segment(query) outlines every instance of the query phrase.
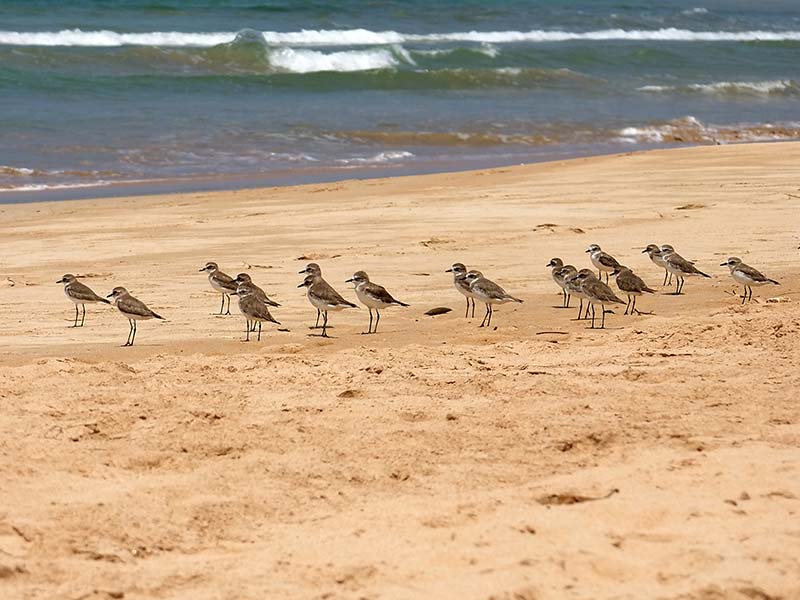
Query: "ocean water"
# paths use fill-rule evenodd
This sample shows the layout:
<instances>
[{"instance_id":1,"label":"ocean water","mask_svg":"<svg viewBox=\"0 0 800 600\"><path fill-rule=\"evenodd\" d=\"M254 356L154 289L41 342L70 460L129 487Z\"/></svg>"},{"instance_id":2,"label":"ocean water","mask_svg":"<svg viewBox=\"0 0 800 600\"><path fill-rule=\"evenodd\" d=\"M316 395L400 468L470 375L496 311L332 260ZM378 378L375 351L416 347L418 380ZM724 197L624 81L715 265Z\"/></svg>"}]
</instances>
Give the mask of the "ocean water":
<instances>
[{"instance_id":1,"label":"ocean water","mask_svg":"<svg viewBox=\"0 0 800 600\"><path fill-rule=\"evenodd\" d=\"M54 190L74 196L111 193L128 185L197 188L302 181L476 167L657 146L800 139L800 1L676 0L563 0L311 1L271 0L1 0L0 5L0 202L39 197Z\"/></svg>"}]
</instances>

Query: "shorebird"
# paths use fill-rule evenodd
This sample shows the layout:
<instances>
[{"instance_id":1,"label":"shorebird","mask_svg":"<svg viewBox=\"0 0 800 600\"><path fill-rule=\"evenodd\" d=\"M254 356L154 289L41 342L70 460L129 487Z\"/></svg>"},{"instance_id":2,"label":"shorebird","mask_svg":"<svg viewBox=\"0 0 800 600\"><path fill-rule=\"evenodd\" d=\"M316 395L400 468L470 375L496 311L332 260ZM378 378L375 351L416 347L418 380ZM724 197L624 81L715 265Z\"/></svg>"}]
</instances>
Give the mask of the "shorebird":
<instances>
[{"instance_id":1,"label":"shorebird","mask_svg":"<svg viewBox=\"0 0 800 600\"><path fill-rule=\"evenodd\" d=\"M475 305L474 297L470 289L469 282L466 281L467 270L464 264L460 263L454 263L451 267L444 272L453 272L454 286L466 299L466 305L465 318L469 317L470 305L472 305L472 316L474 319Z\"/></svg>"},{"instance_id":2,"label":"shorebird","mask_svg":"<svg viewBox=\"0 0 800 600\"><path fill-rule=\"evenodd\" d=\"M219 270L217 263L213 262L207 262L205 266L198 271L203 272L207 272L208 276L208 280L213 289L222 294L222 301L219 315L222 315L225 304L226 297L228 301L228 307L226 315L230 315L230 295L236 291L237 286L233 278Z\"/></svg>"},{"instance_id":3,"label":"shorebird","mask_svg":"<svg viewBox=\"0 0 800 600\"><path fill-rule=\"evenodd\" d=\"M297 273L301 274L312 275L316 275L321 277L321 270L320 266L316 263L308 263L306 267L302 270ZM317 315L314 327L310 327L310 329L319 329L319 321L321 314L319 307L317 310Z\"/></svg>"},{"instance_id":4,"label":"shorebird","mask_svg":"<svg viewBox=\"0 0 800 600\"><path fill-rule=\"evenodd\" d=\"M665 265L668 271L676 276L676 290L674 295L681 295L685 281L685 277L700 276L710 279L710 276L696 268L693 262L687 260L673 250L670 251L668 246L665 253L664 246L662 246L662 253Z\"/></svg>"},{"instance_id":5,"label":"shorebird","mask_svg":"<svg viewBox=\"0 0 800 600\"><path fill-rule=\"evenodd\" d=\"M522 300L509 295L502 287L488 279L478 272L474 271L470 271L466 276L466 280L469 282L471 291L476 299L485 303L486 307L486 313L480 327L490 326L493 311L492 304L501 304L509 302L515 302L522 303Z\"/></svg>"},{"instance_id":6,"label":"shorebird","mask_svg":"<svg viewBox=\"0 0 800 600\"><path fill-rule=\"evenodd\" d=\"M164 318L150 309L141 301L132 296L124 287L115 287L107 297L113 299L117 308L122 314L128 318L130 326L128 338L126 342L123 346L133 346L137 329L136 325L136 321L141 320L146 320L154 318L163 320Z\"/></svg>"},{"instance_id":7,"label":"shorebird","mask_svg":"<svg viewBox=\"0 0 800 600\"><path fill-rule=\"evenodd\" d=\"M99 296L87 286L79 281L76 276L69 274L65 274L61 279L55 282L64 284L64 292L68 299L74 303L75 307L75 318L73 327L83 327L86 313L85 303L95 303L100 302L110 304L108 300ZM78 308L79 304L82 308L82 314L79 326L78 322L79 312Z\"/></svg>"},{"instance_id":8,"label":"shorebird","mask_svg":"<svg viewBox=\"0 0 800 600\"><path fill-rule=\"evenodd\" d=\"M346 300L329 284L324 280L320 274L308 274L298 288L306 287L307 291L307 296L309 301L318 311L318 316L321 312L323 318L322 333L322 337L329 337L327 333L328 311L338 311L347 308L357 308L356 305Z\"/></svg>"},{"instance_id":9,"label":"shorebird","mask_svg":"<svg viewBox=\"0 0 800 600\"><path fill-rule=\"evenodd\" d=\"M361 303L368 307L370 319L367 334L376 333L380 318L380 310L387 308L393 305L398 305L404 307L410 306L394 298L385 288L370 281L366 272L362 271L357 271L352 278L345 281L348 283L353 283L356 294ZM374 330L372 328L373 319L372 310L375 309L376 314L376 318Z\"/></svg>"},{"instance_id":10,"label":"shorebird","mask_svg":"<svg viewBox=\"0 0 800 600\"><path fill-rule=\"evenodd\" d=\"M619 265L618 261L609 254L601 250L600 246L596 244L591 244L585 252L590 254L591 263L598 269L598 280L604 272L606 275L606 282L609 282L609 273L613 272Z\"/></svg>"},{"instance_id":11,"label":"shorebird","mask_svg":"<svg viewBox=\"0 0 800 600\"><path fill-rule=\"evenodd\" d=\"M762 273L746 264L738 257L729 257L726 262L722 262L720 266L728 266L732 277L736 282L743 286L742 305L746 301L752 299L752 287L769 284L780 285L777 281L766 277Z\"/></svg>"},{"instance_id":12,"label":"shorebird","mask_svg":"<svg viewBox=\"0 0 800 600\"><path fill-rule=\"evenodd\" d=\"M628 267L621 266L611 274L616 276L617 287L623 292L627 294L628 303L624 314L627 315L630 308L630 314L637 312L635 307L636 303L636 298L644 293L654 294L655 290L649 288L643 280L631 271Z\"/></svg>"},{"instance_id":13,"label":"shorebird","mask_svg":"<svg viewBox=\"0 0 800 600\"><path fill-rule=\"evenodd\" d=\"M592 319L591 328L595 328L595 311L594 306L597 304L601 305L602 317L600 329L604 329L605 312L606 314L605 305L615 303L626 304L624 301L617 297L609 286L593 276L585 272L580 272L577 277L581 282L582 290L592 308Z\"/></svg>"},{"instance_id":14,"label":"shorebird","mask_svg":"<svg viewBox=\"0 0 800 600\"><path fill-rule=\"evenodd\" d=\"M576 273L577 269L571 265L564 265L562 259L558 258L552 258L546 267L551 268L551 275L556 284L561 288L563 300L562 301L562 308L569 308L570 300L570 294L567 290L566 281L566 277L572 273Z\"/></svg>"},{"instance_id":15,"label":"shorebird","mask_svg":"<svg viewBox=\"0 0 800 600\"><path fill-rule=\"evenodd\" d=\"M234 295L238 296L238 306L246 321L246 341L249 341L249 334L251 331L251 322L253 326L254 331L257 322L257 340L260 341L263 322L270 322L280 325L280 323L272 316L262 298L256 290L261 289L253 284L245 282L240 282Z\"/></svg>"},{"instance_id":16,"label":"shorebird","mask_svg":"<svg viewBox=\"0 0 800 600\"><path fill-rule=\"evenodd\" d=\"M649 244L641 253L647 253L652 262L659 267L664 269L665 274L662 286L666 286L668 277L670 278L670 283L672 275L666 267L666 266L661 248L654 244Z\"/></svg>"},{"instance_id":17,"label":"shorebird","mask_svg":"<svg viewBox=\"0 0 800 600\"><path fill-rule=\"evenodd\" d=\"M569 273L564 277L565 281L566 289L569 295L578 297L580 301L579 312L576 320L588 319L590 305L587 302L586 312L585 316L582 316L583 312L584 300L586 297L582 290L581 283L581 279L577 278L579 274L585 274L590 277L595 277L593 271L586 269L582 269L579 271Z\"/></svg>"}]
</instances>

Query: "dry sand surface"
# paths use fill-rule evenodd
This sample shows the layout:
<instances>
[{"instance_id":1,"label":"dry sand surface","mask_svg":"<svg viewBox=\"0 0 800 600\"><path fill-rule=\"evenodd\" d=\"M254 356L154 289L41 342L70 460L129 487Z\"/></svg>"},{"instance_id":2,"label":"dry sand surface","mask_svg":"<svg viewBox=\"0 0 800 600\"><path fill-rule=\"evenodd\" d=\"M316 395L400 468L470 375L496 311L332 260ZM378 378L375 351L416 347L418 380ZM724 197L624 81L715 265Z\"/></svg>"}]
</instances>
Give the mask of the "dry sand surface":
<instances>
[{"instance_id":1,"label":"dry sand surface","mask_svg":"<svg viewBox=\"0 0 800 600\"><path fill-rule=\"evenodd\" d=\"M0 599L376 599L499 600L640 598L761 600L800 598L800 293L800 143L678 149L455 174L207 194L0 206ZM649 242L672 244L714 278L688 280L681 298L661 292L638 303L647 316L608 315L606 331L590 330L564 309L545 265L553 255L585 267L587 244L598 243L660 289L662 274L640 251ZM343 280L362 268L412 307L385 311L379 335L365 337L366 309L332 314L334 340L308 336L315 313L298 288L304 257L314 259L345 296L356 299ZM214 316L220 301L198 269L211 259L233 274L245 270L284 306L273 312L290 332L267 327L262 342L243 343L244 323L234 304L233 317ZM169 320L141 322L136 347L122 349L128 322L111 306L89 306L85 328L71 329L73 310L56 279L75 272L100 293L122 284ZM525 302L498 308L490 331L463 317L463 301L445 270L454 260L482 270ZM753 303L742 307L722 259L738 255L783 284L756 290ZM429 318L423 312L439 305L454 311Z\"/></svg>"}]
</instances>

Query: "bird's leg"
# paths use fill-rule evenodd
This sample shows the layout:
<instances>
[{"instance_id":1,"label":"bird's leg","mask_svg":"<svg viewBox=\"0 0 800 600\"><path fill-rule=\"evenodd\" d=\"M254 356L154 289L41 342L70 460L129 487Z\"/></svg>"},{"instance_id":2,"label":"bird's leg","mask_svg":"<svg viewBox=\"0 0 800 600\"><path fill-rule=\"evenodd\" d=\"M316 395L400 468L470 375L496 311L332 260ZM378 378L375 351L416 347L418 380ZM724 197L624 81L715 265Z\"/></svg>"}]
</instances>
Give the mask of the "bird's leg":
<instances>
[{"instance_id":1,"label":"bird's leg","mask_svg":"<svg viewBox=\"0 0 800 600\"><path fill-rule=\"evenodd\" d=\"M593 315L594 313L594 308L592 304L587 300L587 304L586 313L584 318L587 319L589 318L589 309L591 308Z\"/></svg>"},{"instance_id":2,"label":"bird's leg","mask_svg":"<svg viewBox=\"0 0 800 600\"><path fill-rule=\"evenodd\" d=\"M221 305L220 310L218 314L221 315L223 314L225 298L225 293L221 294Z\"/></svg>"},{"instance_id":3,"label":"bird's leg","mask_svg":"<svg viewBox=\"0 0 800 600\"><path fill-rule=\"evenodd\" d=\"M74 323L73 327L78 327L78 319L79 311L78 306L79 305L75 304L75 316Z\"/></svg>"},{"instance_id":4,"label":"bird's leg","mask_svg":"<svg viewBox=\"0 0 800 600\"><path fill-rule=\"evenodd\" d=\"M487 323L487 327L489 327L490 326L493 313L493 309L491 305L491 304L488 305L489 313L489 318Z\"/></svg>"},{"instance_id":5,"label":"bird's leg","mask_svg":"<svg viewBox=\"0 0 800 600\"><path fill-rule=\"evenodd\" d=\"M633 315L636 311L638 315L638 313L635 308L637 298L634 294L633 299L633 304L631 312L631 315Z\"/></svg>"},{"instance_id":6,"label":"bird's leg","mask_svg":"<svg viewBox=\"0 0 800 600\"><path fill-rule=\"evenodd\" d=\"M484 317L479 327L484 327L487 319L489 315L489 305L490 304L486 303L486 312Z\"/></svg>"},{"instance_id":7,"label":"bird's leg","mask_svg":"<svg viewBox=\"0 0 800 600\"><path fill-rule=\"evenodd\" d=\"M475 300L476 299L472 298L472 303L471 318L475 318Z\"/></svg>"},{"instance_id":8,"label":"bird's leg","mask_svg":"<svg viewBox=\"0 0 800 600\"><path fill-rule=\"evenodd\" d=\"M317 309L317 315L314 327L312 328L314 329L318 329L319 327L319 321L321 313L320 309Z\"/></svg>"},{"instance_id":9,"label":"bird's leg","mask_svg":"<svg viewBox=\"0 0 800 600\"><path fill-rule=\"evenodd\" d=\"M604 305L600 305L602 306L601 330L605 328L604 321L605 323L605 317L606 311Z\"/></svg>"},{"instance_id":10,"label":"bird's leg","mask_svg":"<svg viewBox=\"0 0 800 600\"><path fill-rule=\"evenodd\" d=\"M247 342L251 341L249 339L249 334L251 331L251 324L250 320L246 320L246 337L245 341Z\"/></svg>"},{"instance_id":11,"label":"bird's leg","mask_svg":"<svg viewBox=\"0 0 800 600\"><path fill-rule=\"evenodd\" d=\"M626 315L628 314L628 310L630 306L631 302L631 296L629 293L627 296L627 303L625 312L622 314Z\"/></svg>"},{"instance_id":12,"label":"bird's leg","mask_svg":"<svg viewBox=\"0 0 800 600\"><path fill-rule=\"evenodd\" d=\"M231 315L230 309L230 305L231 299L229 295L227 295L228 303L227 309L225 313L227 315Z\"/></svg>"},{"instance_id":13,"label":"bird's leg","mask_svg":"<svg viewBox=\"0 0 800 600\"><path fill-rule=\"evenodd\" d=\"M468 318L469 314L470 303L470 299L469 297L465 297L466 299L466 305L465 314L465 318Z\"/></svg>"},{"instance_id":14,"label":"bird's leg","mask_svg":"<svg viewBox=\"0 0 800 600\"><path fill-rule=\"evenodd\" d=\"M664 278L662 285L662 287L667 285L668 274L669 274L668 270L666 268Z\"/></svg>"},{"instance_id":15,"label":"bird's leg","mask_svg":"<svg viewBox=\"0 0 800 600\"><path fill-rule=\"evenodd\" d=\"M565 306L567 309L571 307L570 306L571 294L567 293L566 304L566 306Z\"/></svg>"},{"instance_id":16,"label":"bird's leg","mask_svg":"<svg viewBox=\"0 0 800 600\"><path fill-rule=\"evenodd\" d=\"M590 303L591 309L592 307L591 314L592 312L591 319L591 326L590 328L594 329L595 327L595 315L594 306ZM588 315L588 308L587 310L587 317Z\"/></svg>"},{"instance_id":17,"label":"bird's leg","mask_svg":"<svg viewBox=\"0 0 800 600\"><path fill-rule=\"evenodd\" d=\"M323 316L322 334L321 337L329 337L326 330L327 326L328 318L328 312L324 310L322 314Z\"/></svg>"},{"instance_id":18,"label":"bird's leg","mask_svg":"<svg viewBox=\"0 0 800 600\"><path fill-rule=\"evenodd\" d=\"M261 334L262 328L262 322L260 321L258 321L258 334L257 341L260 341Z\"/></svg>"},{"instance_id":19,"label":"bird's leg","mask_svg":"<svg viewBox=\"0 0 800 600\"><path fill-rule=\"evenodd\" d=\"M583 312L583 299L581 298L579 298L580 302L579 311L578 315L577 320L581 320L581 316Z\"/></svg>"},{"instance_id":20,"label":"bird's leg","mask_svg":"<svg viewBox=\"0 0 800 600\"><path fill-rule=\"evenodd\" d=\"M376 320L374 328L373 333L377 333L377 330L380 319L380 313L378 309L376 309Z\"/></svg>"},{"instance_id":21,"label":"bird's leg","mask_svg":"<svg viewBox=\"0 0 800 600\"><path fill-rule=\"evenodd\" d=\"M372 333L372 329L373 319L372 309L368 306L369 316L369 320L368 331L365 333L368 334Z\"/></svg>"},{"instance_id":22,"label":"bird's leg","mask_svg":"<svg viewBox=\"0 0 800 600\"><path fill-rule=\"evenodd\" d=\"M85 317L86 313L85 304L82 304L82 310L81 327L83 327L85 322Z\"/></svg>"}]
</instances>

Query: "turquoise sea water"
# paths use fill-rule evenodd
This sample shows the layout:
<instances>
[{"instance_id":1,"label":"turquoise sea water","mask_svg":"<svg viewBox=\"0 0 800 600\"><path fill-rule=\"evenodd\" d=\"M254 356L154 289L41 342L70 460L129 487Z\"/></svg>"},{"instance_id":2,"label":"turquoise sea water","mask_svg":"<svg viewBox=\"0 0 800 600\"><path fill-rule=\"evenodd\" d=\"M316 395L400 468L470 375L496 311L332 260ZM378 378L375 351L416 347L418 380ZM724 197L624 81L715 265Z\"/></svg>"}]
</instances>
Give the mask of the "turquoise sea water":
<instances>
[{"instance_id":1,"label":"turquoise sea water","mask_svg":"<svg viewBox=\"0 0 800 600\"><path fill-rule=\"evenodd\" d=\"M3 0L0 4L0 191L0 202L49 189L66 189L83 196L94 186L133 181L169 181L180 186L203 177L217 186L243 182L293 181L517 163L546 158L662 145L800 138L800 1L755 2L739 0L615 1L364 1L307 2L242 0Z\"/></svg>"}]
</instances>

